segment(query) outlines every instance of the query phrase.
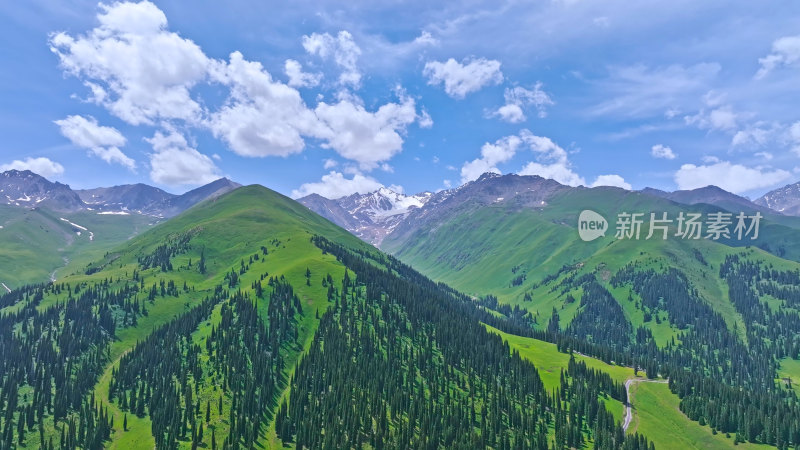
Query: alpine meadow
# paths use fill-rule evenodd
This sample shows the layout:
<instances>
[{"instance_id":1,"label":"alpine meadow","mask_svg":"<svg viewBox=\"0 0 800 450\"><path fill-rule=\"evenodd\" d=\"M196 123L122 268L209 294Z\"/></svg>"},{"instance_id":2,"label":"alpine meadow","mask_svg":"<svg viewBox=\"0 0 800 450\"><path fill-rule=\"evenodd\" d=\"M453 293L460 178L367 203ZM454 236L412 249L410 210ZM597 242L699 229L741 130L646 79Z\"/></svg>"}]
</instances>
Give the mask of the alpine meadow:
<instances>
[{"instance_id":1,"label":"alpine meadow","mask_svg":"<svg viewBox=\"0 0 800 450\"><path fill-rule=\"evenodd\" d=\"M473 449L511 450L800 449L800 113L799 3L779 0L767 7L749 2L547 0L455 3L334 1L181 3L162 0L36 1L0 3L0 305L0 450Z\"/></svg>"}]
</instances>

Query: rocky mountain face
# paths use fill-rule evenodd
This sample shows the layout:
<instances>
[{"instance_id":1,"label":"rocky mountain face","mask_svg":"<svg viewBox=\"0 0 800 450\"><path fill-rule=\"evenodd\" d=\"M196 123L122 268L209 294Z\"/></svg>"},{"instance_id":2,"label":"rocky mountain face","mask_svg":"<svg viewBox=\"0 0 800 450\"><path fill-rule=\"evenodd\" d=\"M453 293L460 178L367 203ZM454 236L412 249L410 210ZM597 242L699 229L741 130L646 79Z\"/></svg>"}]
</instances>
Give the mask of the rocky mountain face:
<instances>
[{"instance_id":1,"label":"rocky mountain face","mask_svg":"<svg viewBox=\"0 0 800 450\"><path fill-rule=\"evenodd\" d=\"M81 190L73 190L67 185L50 181L43 177L30 171L9 170L0 174L0 203L28 208L43 207L57 211L71 212L85 210L97 211L98 213L117 214L135 213L162 218L173 217L203 200L216 197L237 188L239 184L225 178L220 179L180 195L171 194L158 188L143 184L136 184Z\"/></svg>"},{"instance_id":2,"label":"rocky mountain face","mask_svg":"<svg viewBox=\"0 0 800 450\"><path fill-rule=\"evenodd\" d=\"M315 194L297 200L310 209L376 246L381 247L384 242L401 242L417 230L445 221L449 217L498 203L516 210L544 208L555 194L565 191L579 191L587 188L565 186L555 181L537 176L504 175L485 173L478 179L454 189L408 196L384 188L367 194L355 194L337 199L328 199ZM646 187L639 193L686 205L708 204L736 213L740 211L750 214L759 211L775 219L789 215L800 215L800 182L774 191L754 202L715 186L669 192Z\"/></svg>"},{"instance_id":3,"label":"rocky mountain face","mask_svg":"<svg viewBox=\"0 0 800 450\"><path fill-rule=\"evenodd\" d=\"M548 198L558 191L569 188L554 181L535 176L502 175L487 173L476 180L457 188L434 193L424 192L410 197L385 188L366 194L358 194L331 200L315 194L297 200L317 213L339 225L366 241L379 246L388 235L396 236L411 232L423 224L441 219L461 209L484 206L499 202L511 202L518 207L536 208L546 206Z\"/></svg>"},{"instance_id":4,"label":"rocky mountain face","mask_svg":"<svg viewBox=\"0 0 800 450\"><path fill-rule=\"evenodd\" d=\"M416 195L410 196L395 192L387 188L382 188L376 191L365 194L355 194L337 199L327 199L315 193L297 200L313 211L351 232L363 240L379 246L385 236L393 231L408 215L422 207L436 194L425 192Z\"/></svg>"},{"instance_id":5,"label":"rocky mountain face","mask_svg":"<svg viewBox=\"0 0 800 450\"><path fill-rule=\"evenodd\" d=\"M86 206L79 196L67 185L56 182L51 182L43 177L28 170L21 171L15 170L10 170L0 174L0 202L8 205L26 207L46 207L58 211L77 211L85 208Z\"/></svg>"},{"instance_id":6,"label":"rocky mountain face","mask_svg":"<svg viewBox=\"0 0 800 450\"><path fill-rule=\"evenodd\" d=\"M786 215L800 216L800 181L772 191L755 200L754 203L771 209Z\"/></svg>"},{"instance_id":7,"label":"rocky mountain face","mask_svg":"<svg viewBox=\"0 0 800 450\"><path fill-rule=\"evenodd\" d=\"M166 202L176 196L154 187L139 183L133 184L83 190L75 190L81 199L90 207L97 210L110 212L123 211L137 212L148 215L160 215L161 206Z\"/></svg>"}]
</instances>

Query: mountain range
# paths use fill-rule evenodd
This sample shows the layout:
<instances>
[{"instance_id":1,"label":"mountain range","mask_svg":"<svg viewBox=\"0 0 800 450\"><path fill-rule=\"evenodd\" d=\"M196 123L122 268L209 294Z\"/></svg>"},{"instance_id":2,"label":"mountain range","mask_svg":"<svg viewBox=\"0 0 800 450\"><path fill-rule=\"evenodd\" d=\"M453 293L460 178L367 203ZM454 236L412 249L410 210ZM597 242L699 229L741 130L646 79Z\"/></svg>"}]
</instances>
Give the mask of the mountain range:
<instances>
[{"instance_id":1,"label":"mountain range","mask_svg":"<svg viewBox=\"0 0 800 450\"><path fill-rule=\"evenodd\" d=\"M30 171L9 170L0 174L0 249L0 281L7 286L16 287L38 280L55 279L60 271L82 266L127 240L160 222L176 215L207 199L215 198L238 187L238 184L223 178L180 195L171 194L157 188L141 184L119 186L86 190L73 190L67 185L50 181Z\"/></svg>"},{"instance_id":2,"label":"mountain range","mask_svg":"<svg viewBox=\"0 0 800 450\"><path fill-rule=\"evenodd\" d=\"M144 185L84 192L76 210L58 210L48 192L67 192L63 186L17 189L10 197L25 203L0 206L0 240L16 253L0 252L0 281L11 288L0 301L0 373L0 446L24 448L585 448L606 449L794 447L800 443L800 294L800 219L773 212L714 188L678 193L567 186L536 176L486 174L454 190L410 196L386 190L332 200L313 195L298 202L258 185L238 187L166 219L140 213L176 199ZM616 239L611 230L588 243L578 238L578 213L588 208L612 222L621 212L714 213L732 210L763 214L758 238L687 239L676 236L677 223L668 225L666 238ZM47 268L51 256L72 258L47 283ZM219 191L214 185L191 198Z\"/></svg>"},{"instance_id":3,"label":"mountain range","mask_svg":"<svg viewBox=\"0 0 800 450\"><path fill-rule=\"evenodd\" d=\"M385 241L396 242L415 230L457 213L460 209L502 204L518 209L529 208L540 209L548 205L548 200L556 193L570 191L579 192L588 188L567 186L536 176L502 175L486 173L476 180L454 189L445 190L434 193L427 192L410 196L384 188L364 194L356 194L331 200L314 193L297 200L317 213L348 230L360 238L382 248ZM660 198L678 204L691 206L706 205L718 207L730 212L761 213L770 217L778 223L796 223L794 219L781 216L800 216L800 182L771 192L755 201L733 194L715 186L669 192L652 188L646 188L638 192L649 197ZM596 188L604 191L614 188Z\"/></svg>"},{"instance_id":4,"label":"mountain range","mask_svg":"<svg viewBox=\"0 0 800 450\"><path fill-rule=\"evenodd\" d=\"M203 200L216 197L240 186L225 177L180 195L168 193L158 188L143 184L136 184L80 190L73 190L67 185L50 181L28 170L10 170L0 174L0 193L4 198L3 204L27 207L46 207L55 211L70 211L92 210L101 213L136 213L161 218L172 217Z\"/></svg>"}]
</instances>

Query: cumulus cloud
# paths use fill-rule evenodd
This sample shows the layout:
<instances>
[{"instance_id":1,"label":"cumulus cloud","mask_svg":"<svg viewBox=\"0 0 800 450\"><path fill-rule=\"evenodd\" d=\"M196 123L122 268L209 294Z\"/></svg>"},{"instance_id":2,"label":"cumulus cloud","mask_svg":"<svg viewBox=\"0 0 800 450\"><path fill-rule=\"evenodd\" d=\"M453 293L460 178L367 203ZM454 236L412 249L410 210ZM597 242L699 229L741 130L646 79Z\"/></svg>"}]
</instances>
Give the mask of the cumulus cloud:
<instances>
[{"instance_id":1,"label":"cumulus cloud","mask_svg":"<svg viewBox=\"0 0 800 450\"><path fill-rule=\"evenodd\" d=\"M530 162L521 169L519 175L537 175L545 178L549 178L563 184L572 186L585 185L585 180L572 170L572 165L568 158L567 152L549 138L534 135L527 130L523 130L521 134L530 148L537 156L537 160Z\"/></svg>"},{"instance_id":2,"label":"cumulus cloud","mask_svg":"<svg viewBox=\"0 0 800 450\"><path fill-rule=\"evenodd\" d=\"M537 82L531 90L519 86L511 88L507 88L504 93L505 105L499 108L490 115L510 123L519 123L527 119L524 113L524 108L531 106L536 108L538 117L542 118L546 117L546 107L555 104L550 97L542 88L542 82Z\"/></svg>"},{"instance_id":3,"label":"cumulus cloud","mask_svg":"<svg viewBox=\"0 0 800 450\"><path fill-rule=\"evenodd\" d=\"M289 79L288 85L294 87L312 87L318 85L322 77L322 74L309 73L303 72L302 66L298 61L291 59L287 59L285 62L284 69L285 73Z\"/></svg>"},{"instance_id":4,"label":"cumulus cloud","mask_svg":"<svg viewBox=\"0 0 800 450\"><path fill-rule=\"evenodd\" d=\"M84 78L92 93L91 99L106 106L114 115L131 124L151 124L160 119L179 119L197 122L201 113L201 106L191 98L190 89L205 76L211 62L195 43L167 30L167 19L163 12L150 1L136 3L115 3L111 5L100 4L99 25L86 34L73 37L64 32L53 34L50 39L50 48L59 58L61 66L67 73Z\"/></svg>"},{"instance_id":5,"label":"cumulus cloud","mask_svg":"<svg viewBox=\"0 0 800 450\"><path fill-rule=\"evenodd\" d=\"M771 169L767 167L749 167L739 164L735 164L728 161L716 161L705 165L684 164L674 175L674 180L679 189L683 190L704 187L708 185L715 185L726 190L737 194L756 189L770 187L785 181L793 175L789 172L781 169Z\"/></svg>"},{"instance_id":6,"label":"cumulus cloud","mask_svg":"<svg viewBox=\"0 0 800 450\"><path fill-rule=\"evenodd\" d=\"M461 174L462 184L477 179L485 172L501 173L496 165L507 161L513 158L523 141L519 136L514 135L501 138L494 143L485 143L481 149L481 157L469 162L464 163L461 169Z\"/></svg>"},{"instance_id":7,"label":"cumulus cloud","mask_svg":"<svg viewBox=\"0 0 800 450\"><path fill-rule=\"evenodd\" d=\"M249 157L286 156L304 151L307 139L312 139L353 161L363 170L373 170L401 151L407 126L416 121L423 127L432 126L432 120L425 110L417 114L415 102L397 88L399 100L367 110L362 99L343 88L335 103L320 102L311 107L305 103L296 87L318 84L320 75L304 73L299 62L287 59L283 67L289 80L288 84L275 79L259 62L247 60L239 51L232 52L227 61L208 58L195 43L168 30L166 15L152 3L144 1L140 3L118 3L100 6L99 25L84 35L54 34L50 40L52 50L58 55L64 71L81 79L91 92L90 99L132 125L150 125L159 127L163 135L171 134L171 126L208 130L238 155ZM308 53L332 60L343 70L340 81L343 86L358 87L361 77L356 64L361 52L349 32L343 31L335 35L314 33L303 38L303 45ZM135 163L118 149L125 141L116 130L100 127L94 126L107 134L113 130L119 137L118 141L82 145L106 160L120 163L133 168ZM193 99L192 88L210 85L229 90L218 108L207 106L199 94ZM182 161L191 159L198 173L213 174L213 167L202 154L187 145L181 148ZM429 34L420 37L426 42L433 38ZM94 119L83 119L84 128ZM77 136L84 141L90 138Z\"/></svg>"},{"instance_id":8,"label":"cumulus cloud","mask_svg":"<svg viewBox=\"0 0 800 450\"><path fill-rule=\"evenodd\" d=\"M356 193L365 194L379 189L384 186L372 177L366 176L360 173L353 174L352 178L347 178L340 172L332 171L323 176L319 182L306 183L301 185L298 189L293 190L291 196L294 198L300 198L314 193L330 199L336 199Z\"/></svg>"},{"instance_id":9,"label":"cumulus cloud","mask_svg":"<svg viewBox=\"0 0 800 450\"><path fill-rule=\"evenodd\" d=\"M315 109L316 115L326 127L319 134L327 141L322 145L334 150L343 157L358 162L361 168L369 170L377 167L379 163L387 160L402 150L403 137L406 127L418 119L413 98L405 97L398 103L387 103L374 112L367 111L362 105L344 101L331 105L321 102Z\"/></svg>"},{"instance_id":10,"label":"cumulus cloud","mask_svg":"<svg viewBox=\"0 0 800 450\"><path fill-rule=\"evenodd\" d=\"M446 93L453 98L462 99L468 94L479 90L487 85L502 83L503 75L500 69L501 63L495 60L488 60L483 58L475 59L465 59L460 63L451 58L444 62L432 61L426 63L422 74L428 78L428 84L436 86L443 84Z\"/></svg>"},{"instance_id":11,"label":"cumulus cloud","mask_svg":"<svg viewBox=\"0 0 800 450\"><path fill-rule=\"evenodd\" d=\"M165 134L157 131L152 138L146 139L152 146L154 151L150 156L150 164L151 168L150 177L153 182L168 185L197 185L209 183L219 178L218 169L210 158L190 146L184 136L171 130Z\"/></svg>"},{"instance_id":12,"label":"cumulus cloud","mask_svg":"<svg viewBox=\"0 0 800 450\"><path fill-rule=\"evenodd\" d=\"M772 45L772 52L766 56L759 59L760 67L755 76L756 79L762 79L778 67L797 65L800 61L800 35L796 36L790 36L782 37L774 41Z\"/></svg>"},{"instance_id":13,"label":"cumulus cloud","mask_svg":"<svg viewBox=\"0 0 800 450\"><path fill-rule=\"evenodd\" d=\"M528 162L519 172L520 175L535 175L556 180L561 183L573 186L586 185L585 180L572 170L572 166L566 151L549 138L535 135L525 128L519 134L501 138L493 144L485 143L481 150L481 157L469 162L464 163L461 169L462 184L477 179L480 175L486 172L502 173L496 166L501 163L511 160L517 153L519 149L526 147L534 153L536 160Z\"/></svg>"},{"instance_id":14,"label":"cumulus cloud","mask_svg":"<svg viewBox=\"0 0 800 450\"><path fill-rule=\"evenodd\" d=\"M0 172L11 170L17 170L21 171L25 170L29 170L46 178L56 177L64 173L64 167L59 163L51 160L45 157L39 157L33 158L29 157L22 160L15 160L10 163L0 165Z\"/></svg>"},{"instance_id":15,"label":"cumulus cloud","mask_svg":"<svg viewBox=\"0 0 800 450\"><path fill-rule=\"evenodd\" d=\"M676 155L670 147L660 144L656 144L651 147L651 155L655 158L665 159L672 160L676 158Z\"/></svg>"},{"instance_id":16,"label":"cumulus cloud","mask_svg":"<svg viewBox=\"0 0 800 450\"><path fill-rule=\"evenodd\" d=\"M624 178L619 175L615 174L608 175L599 175L595 180L589 187L607 186L618 187L628 190L632 190L632 186L624 180Z\"/></svg>"},{"instance_id":17,"label":"cumulus cloud","mask_svg":"<svg viewBox=\"0 0 800 450\"><path fill-rule=\"evenodd\" d=\"M314 33L303 37L302 43L305 50L312 55L317 55L324 60L333 59L336 64L343 70L338 79L341 85L348 85L358 89L361 82L361 74L357 66L358 57L361 55L361 49L355 43L351 34L347 31L340 31L335 37L328 33Z\"/></svg>"},{"instance_id":18,"label":"cumulus cloud","mask_svg":"<svg viewBox=\"0 0 800 450\"><path fill-rule=\"evenodd\" d=\"M123 153L119 148L125 145L126 139L118 130L112 127L100 126L95 118L88 116L88 118L78 115L71 115L66 118L53 122L59 126L62 134L76 146L87 149L94 155L109 163L121 164L131 170L135 169L136 165L135 161Z\"/></svg>"},{"instance_id":19,"label":"cumulus cloud","mask_svg":"<svg viewBox=\"0 0 800 450\"><path fill-rule=\"evenodd\" d=\"M220 138L226 142L231 150L242 156L285 156L302 151L306 145L302 135L319 136L321 132L320 124L313 111L306 106L297 90L273 79L260 63L246 60L239 51L231 53L229 62L221 66L213 73L213 77L231 88L230 100L221 109L210 116L209 125L215 137Z\"/></svg>"}]
</instances>

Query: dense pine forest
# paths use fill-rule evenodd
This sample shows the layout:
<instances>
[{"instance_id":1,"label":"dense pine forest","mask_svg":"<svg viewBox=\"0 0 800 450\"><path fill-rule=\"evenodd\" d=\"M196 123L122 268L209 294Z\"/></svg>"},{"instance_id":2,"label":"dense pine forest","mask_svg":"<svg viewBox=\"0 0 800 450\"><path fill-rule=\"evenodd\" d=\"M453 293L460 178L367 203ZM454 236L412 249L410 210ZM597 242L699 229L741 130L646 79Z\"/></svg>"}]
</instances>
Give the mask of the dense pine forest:
<instances>
[{"instance_id":1,"label":"dense pine forest","mask_svg":"<svg viewBox=\"0 0 800 450\"><path fill-rule=\"evenodd\" d=\"M606 266L567 265L540 280L513 307L492 295L472 297L422 275L404 263L344 235L287 201L281 204L287 214L258 216L250 204L264 192L244 189L231 195L238 208L215 202L196 214L212 219L179 218L62 281L29 285L0 296L0 448L192 448L226 449L245 448L471 448L513 449L544 448L649 449L658 447L647 433L623 429L621 413L630 404L624 380L607 368L625 369L641 380L658 380L678 400L675 409L687 423L708 428L734 444L767 444L783 450L800 446L800 402L793 386L779 375L784 361L800 359L800 271L763 260L751 250L731 251L717 266L703 262L704 271L724 283L730 307L743 321L732 323L684 271L658 262L625 264L611 272ZM508 335L528 340L535 348L549 345L564 359L560 368L544 369L509 341ZM545 315L532 306L543 293L559 300ZM235 240L218 239L246 221L254 223ZM632 322L632 313L641 314L642 323Z\"/></svg>"}]
</instances>

